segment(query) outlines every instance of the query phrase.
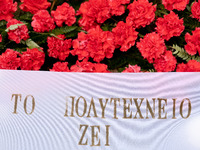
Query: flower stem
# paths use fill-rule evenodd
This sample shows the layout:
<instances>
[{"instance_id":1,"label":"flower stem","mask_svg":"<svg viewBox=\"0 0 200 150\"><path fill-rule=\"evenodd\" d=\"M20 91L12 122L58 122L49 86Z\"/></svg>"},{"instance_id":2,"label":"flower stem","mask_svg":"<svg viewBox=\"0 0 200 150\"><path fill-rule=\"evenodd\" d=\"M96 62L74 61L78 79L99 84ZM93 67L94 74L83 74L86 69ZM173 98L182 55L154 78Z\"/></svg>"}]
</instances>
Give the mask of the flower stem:
<instances>
[{"instance_id":1,"label":"flower stem","mask_svg":"<svg viewBox=\"0 0 200 150\"><path fill-rule=\"evenodd\" d=\"M54 0L51 6L50 13L52 11L57 0Z\"/></svg>"}]
</instances>

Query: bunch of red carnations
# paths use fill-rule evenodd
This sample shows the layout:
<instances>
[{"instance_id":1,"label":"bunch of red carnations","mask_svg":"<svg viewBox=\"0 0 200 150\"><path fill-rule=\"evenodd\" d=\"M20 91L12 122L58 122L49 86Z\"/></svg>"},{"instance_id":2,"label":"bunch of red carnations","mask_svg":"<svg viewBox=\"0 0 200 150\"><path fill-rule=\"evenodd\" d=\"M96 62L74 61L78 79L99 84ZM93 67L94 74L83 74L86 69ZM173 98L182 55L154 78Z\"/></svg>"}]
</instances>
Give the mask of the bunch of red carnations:
<instances>
[{"instance_id":1,"label":"bunch of red carnations","mask_svg":"<svg viewBox=\"0 0 200 150\"><path fill-rule=\"evenodd\" d=\"M200 0L196 1L182 0L33 0L0 0L0 69L27 70L43 70L69 72L171 72L175 71L180 72L191 72L200 71Z\"/></svg>"}]
</instances>

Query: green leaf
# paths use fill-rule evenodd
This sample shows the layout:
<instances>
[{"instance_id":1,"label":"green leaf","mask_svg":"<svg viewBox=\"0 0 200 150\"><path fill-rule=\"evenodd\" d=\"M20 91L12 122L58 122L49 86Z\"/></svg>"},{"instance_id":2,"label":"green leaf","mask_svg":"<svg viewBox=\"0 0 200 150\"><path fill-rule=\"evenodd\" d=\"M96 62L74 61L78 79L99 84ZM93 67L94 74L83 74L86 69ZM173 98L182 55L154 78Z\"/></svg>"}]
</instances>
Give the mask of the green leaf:
<instances>
[{"instance_id":1,"label":"green leaf","mask_svg":"<svg viewBox=\"0 0 200 150\"><path fill-rule=\"evenodd\" d=\"M29 12L26 13L21 15L20 15L19 19L22 20L27 20L32 21L33 14L32 14Z\"/></svg>"},{"instance_id":2,"label":"green leaf","mask_svg":"<svg viewBox=\"0 0 200 150\"><path fill-rule=\"evenodd\" d=\"M147 71L152 72L156 72L155 69L150 69Z\"/></svg>"},{"instance_id":3,"label":"green leaf","mask_svg":"<svg viewBox=\"0 0 200 150\"><path fill-rule=\"evenodd\" d=\"M58 39L62 40L64 39L60 38L54 34L52 33L49 35L52 36Z\"/></svg>"},{"instance_id":4,"label":"green leaf","mask_svg":"<svg viewBox=\"0 0 200 150\"><path fill-rule=\"evenodd\" d=\"M25 25L23 22L22 24L18 24L12 25L5 30L7 32L9 32L9 30L14 30L23 25Z\"/></svg>"},{"instance_id":5,"label":"green leaf","mask_svg":"<svg viewBox=\"0 0 200 150\"><path fill-rule=\"evenodd\" d=\"M38 44L33 41L32 39L28 39L27 41L26 39L26 44L30 49L37 48L38 48L39 51L43 52Z\"/></svg>"},{"instance_id":6,"label":"green leaf","mask_svg":"<svg viewBox=\"0 0 200 150\"><path fill-rule=\"evenodd\" d=\"M0 27L4 26L8 23L7 22L3 20L1 21L0 22Z\"/></svg>"},{"instance_id":7,"label":"green leaf","mask_svg":"<svg viewBox=\"0 0 200 150\"><path fill-rule=\"evenodd\" d=\"M56 35L64 34L69 33L79 28L76 26L64 26L66 27L57 28L51 31L50 33L52 33Z\"/></svg>"},{"instance_id":8,"label":"green leaf","mask_svg":"<svg viewBox=\"0 0 200 150\"><path fill-rule=\"evenodd\" d=\"M189 12L191 11L191 7L187 5L186 7Z\"/></svg>"},{"instance_id":9,"label":"green leaf","mask_svg":"<svg viewBox=\"0 0 200 150\"><path fill-rule=\"evenodd\" d=\"M26 50L26 48L17 48L14 50L22 54L22 52L25 52Z\"/></svg>"},{"instance_id":10,"label":"green leaf","mask_svg":"<svg viewBox=\"0 0 200 150\"><path fill-rule=\"evenodd\" d=\"M2 49L3 51L5 46L4 44L0 44L0 53Z\"/></svg>"},{"instance_id":11,"label":"green leaf","mask_svg":"<svg viewBox=\"0 0 200 150\"><path fill-rule=\"evenodd\" d=\"M192 56L190 55L183 49L185 48L182 48L177 45L173 45L172 48L174 49L173 54L174 54L183 59L184 60L188 61L191 60L195 60L199 62L200 62L200 57L198 56L194 56L196 55Z\"/></svg>"}]
</instances>

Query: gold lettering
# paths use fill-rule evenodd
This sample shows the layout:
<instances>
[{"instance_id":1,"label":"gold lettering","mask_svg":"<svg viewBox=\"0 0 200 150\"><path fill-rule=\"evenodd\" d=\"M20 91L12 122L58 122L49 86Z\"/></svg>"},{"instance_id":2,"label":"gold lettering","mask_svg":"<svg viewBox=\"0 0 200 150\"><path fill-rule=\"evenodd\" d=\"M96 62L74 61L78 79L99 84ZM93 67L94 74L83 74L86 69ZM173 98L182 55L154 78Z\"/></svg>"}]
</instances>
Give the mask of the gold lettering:
<instances>
[{"instance_id":1,"label":"gold lettering","mask_svg":"<svg viewBox=\"0 0 200 150\"><path fill-rule=\"evenodd\" d=\"M134 98L134 100L136 107L137 111L135 115L134 119L137 119L137 113L139 113L140 118L138 119L144 119L144 117L142 115L140 108L144 99L145 98L140 98L140 101L141 99L139 106L137 101L138 99L139 98Z\"/></svg>"},{"instance_id":2,"label":"gold lettering","mask_svg":"<svg viewBox=\"0 0 200 150\"><path fill-rule=\"evenodd\" d=\"M130 105L133 105L132 104L132 98L123 98L124 102L124 117L123 118L125 119L132 118L132 111L130 111ZM130 102L130 104L129 103L127 107L127 100L131 101ZM130 113L128 117L127 115L127 112Z\"/></svg>"},{"instance_id":3,"label":"gold lettering","mask_svg":"<svg viewBox=\"0 0 200 150\"><path fill-rule=\"evenodd\" d=\"M148 100L147 98L146 101L146 119L149 119L148 114L149 111L150 113L152 118L155 118L155 98L151 99L153 100L153 109L152 109Z\"/></svg>"},{"instance_id":4,"label":"gold lettering","mask_svg":"<svg viewBox=\"0 0 200 150\"><path fill-rule=\"evenodd\" d=\"M88 125L80 125L79 132L83 126L84 127L85 127L82 133L82 135L78 144L79 145L87 145L88 144L88 140L87 138L84 144L83 141L83 140L86 132L88 128Z\"/></svg>"},{"instance_id":5,"label":"gold lettering","mask_svg":"<svg viewBox=\"0 0 200 150\"><path fill-rule=\"evenodd\" d=\"M66 96L66 109L64 117L68 117L68 98Z\"/></svg>"},{"instance_id":6,"label":"gold lettering","mask_svg":"<svg viewBox=\"0 0 200 150\"><path fill-rule=\"evenodd\" d=\"M91 102L89 108L88 116L86 117L90 118L91 116L90 115L91 109L93 106L94 117L98 117L97 114L94 102L93 98L92 97Z\"/></svg>"},{"instance_id":7,"label":"gold lettering","mask_svg":"<svg viewBox=\"0 0 200 150\"><path fill-rule=\"evenodd\" d=\"M91 146L96 146L100 146L100 139L98 139L98 133L99 132L100 134L100 126L91 126L92 134L92 142ZM98 140L98 143L95 145L95 137L97 141ZM95 128L99 129L98 130L98 132L96 132L95 134Z\"/></svg>"},{"instance_id":8,"label":"gold lettering","mask_svg":"<svg viewBox=\"0 0 200 150\"><path fill-rule=\"evenodd\" d=\"M18 114L17 111L17 110L18 97L20 97L20 99L19 99L21 102L21 96L22 98L21 94L12 94L11 102L14 96L15 98L14 110L13 114Z\"/></svg>"},{"instance_id":9,"label":"gold lettering","mask_svg":"<svg viewBox=\"0 0 200 150\"><path fill-rule=\"evenodd\" d=\"M35 100L33 96L31 95L27 95L24 102L24 110L26 114L30 115L34 112L35 106ZM32 110L29 114L27 111L27 101L29 96L32 97Z\"/></svg>"},{"instance_id":10,"label":"gold lettering","mask_svg":"<svg viewBox=\"0 0 200 150\"><path fill-rule=\"evenodd\" d=\"M173 101L173 115L172 119L176 119L176 99L172 99Z\"/></svg>"},{"instance_id":11,"label":"gold lettering","mask_svg":"<svg viewBox=\"0 0 200 150\"><path fill-rule=\"evenodd\" d=\"M87 110L87 103L84 97L80 96L76 102L76 113L79 117L83 117L85 114ZM78 107L80 99L82 99L84 103L84 108L83 113L81 116L79 113L79 109L78 108L80 107Z\"/></svg>"},{"instance_id":12,"label":"gold lettering","mask_svg":"<svg viewBox=\"0 0 200 150\"><path fill-rule=\"evenodd\" d=\"M158 119L163 119L167 119L167 112L165 112L165 105L168 105L167 104L167 99L162 98L158 98L158 115L159 115ZM165 113L165 116L162 118L162 112ZM165 104L164 103L162 107L162 101L166 102L165 103Z\"/></svg>"},{"instance_id":13,"label":"gold lettering","mask_svg":"<svg viewBox=\"0 0 200 150\"><path fill-rule=\"evenodd\" d=\"M106 98L106 101L104 105L103 106L103 101L102 103L103 99L101 98L99 98L99 102L101 106L102 114L102 118L105 118L105 110L108 100L108 98Z\"/></svg>"},{"instance_id":14,"label":"gold lettering","mask_svg":"<svg viewBox=\"0 0 200 150\"><path fill-rule=\"evenodd\" d=\"M182 118L186 119L190 116L191 112L191 101L187 98L186 98L182 100L180 107L180 113ZM186 117L183 116L183 104L185 101L186 99L188 102L188 113Z\"/></svg>"},{"instance_id":15,"label":"gold lettering","mask_svg":"<svg viewBox=\"0 0 200 150\"><path fill-rule=\"evenodd\" d=\"M74 117L74 103L75 97L71 96L69 97L72 98L72 102L71 113L70 117Z\"/></svg>"},{"instance_id":16,"label":"gold lettering","mask_svg":"<svg viewBox=\"0 0 200 150\"><path fill-rule=\"evenodd\" d=\"M113 100L114 102L114 114L113 119L118 119L117 114L117 103L118 101L120 106L120 98L111 98L110 104L111 103L112 103Z\"/></svg>"},{"instance_id":17,"label":"gold lettering","mask_svg":"<svg viewBox=\"0 0 200 150\"><path fill-rule=\"evenodd\" d=\"M110 125L106 125L106 142L105 146L110 146L109 141L109 129Z\"/></svg>"}]
</instances>

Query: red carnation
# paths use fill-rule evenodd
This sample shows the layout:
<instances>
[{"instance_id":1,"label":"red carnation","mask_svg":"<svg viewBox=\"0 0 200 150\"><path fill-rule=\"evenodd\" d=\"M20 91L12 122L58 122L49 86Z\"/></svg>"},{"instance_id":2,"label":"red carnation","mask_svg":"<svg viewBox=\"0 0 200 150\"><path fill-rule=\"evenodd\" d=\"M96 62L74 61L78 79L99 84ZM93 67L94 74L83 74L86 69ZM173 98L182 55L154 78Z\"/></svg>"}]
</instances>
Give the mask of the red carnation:
<instances>
[{"instance_id":1,"label":"red carnation","mask_svg":"<svg viewBox=\"0 0 200 150\"><path fill-rule=\"evenodd\" d=\"M130 0L108 0L108 4L111 10L111 15L114 15L119 16L125 13L125 9L124 4L129 4L130 2Z\"/></svg>"},{"instance_id":2,"label":"red carnation","mask_svg":"<svg viewBox=\"0 0 200 150\"><path fill-rule=\"evenodd\" d=\"M17 2L13 3L13 0L0 0L0 20L5 20L7 21L13 17L13 13L17 10Z\"/></svg>"},{"instance_id":3,"label":"red carnation","mask_svg":"<svg viewBox=\"0 0 200 150\"><path fill-rule=\"evenodd\" d=\"M85 32L82 32L78 33L78 38L72 41L74 42L72 42L74 50L71 51L72 56L73 55L77 55L78 56L78 60L83 60L84 58L88 58L89 56L89 51L87 49L88 39L87 34L83 33Z\"/></svg>"},{"instance_id":4,"label":"red carnation","mask_svg":"<svg viewBox=\"0 0 200 150\"><path fill-rule=\"evenodd\" d=\"M195 55L197 52L197 50L200 55L200 39L199 41L200 37L200 28L196 28L193 32L192 30L192 34L191 36L188 32L187 34L186 32L185 39L187 43L187 45L185 45L185 50L186 50L188 54L193 55Z\"/></svg>"},{"instance_id":5,"label":"red carnation","mask_svg":"<svg viewBox=\"0 0 200 150\"><path fill-rule=\"evenodd\" d=\"M155 17L156 5L151 5L154 3L149 3L149 1L147 0L137 0L130 4L127 8L129 9L129 13L127 18L126 19L127 24L131 25L135 28L144 27L147 25L148 25L153 21Z\"/></svg>"},{"instance_id":6,"label":"red carnation","mask_svg":"<svg viewBox=\"0 0 200 150\"><path fill-rule=\"evenodd\" d=\"M40 10L35 14L34 15L32 19L33 20L31 24L33 28L34 31L37 32L43 32L47 31L47 32L54 29L55 27L53 17L52 19L48 11L46 10Z\"/></svg>"},{"instance_id":7,"label":"red carnation","mask_svg":"<svg viewBox=\"0 0 200 150\"><path fill-rule=\"evenodd\" d=\"M0 42L2 42L2 35L0 33Z\"/></svg>"},{"instance_id":8,"label":"red carnation","mask_svg":"<svg viewBox=\"0 0 200 150\"><path fill-rule=\"evenodd\" d=\"M164 18L158 18L156 24L157 25L156 29L158 33L159 33L162 38L168 41L171 37L176 36L180 36L184 29L185 28L183 24L183 19L179 19L178 15L176 14L172 11L171 10L170 14L166 15L164 15Z\"/></svg>"},{"instance_id":9,"label":"red carnation","mask_svg":"<svg viewBox=\"0 0 200 150\"><path fill-rule=\"evenodd\" d=\"M153 63L153 60L156 59L160 58L163 53L165 52L166 48L164 41L164 39L162 39L159 35L154 32L148 34L146 34L143 39L140 39L140 42L137 42L137 46L143 57L149 61L151 63Z\"/></svg>"},{"instance_id":10,"label":"red carnation","mask_svg":"<svg viewBox=\"0 0 200 150\"><path fill-rule=\"evenodd\" d=\"M105 58L112 58L115 49L114 42L113 34L109 31L102 31L100 27L98 26L94 29L92 29L88 31L89 41L88 46L87 46L90 53L90 57L93 58L94 61L99 62L103 60Z\"/></svg>"},{"instance_id":11,"label":"red carnation","mask_svg":"<svg viewBox=\"0 0 200 150\"><path fill-rule=\"evenodd\" d=\"M45 57L45 56L44 52L39 51L37 48L30 49L28 47L26 52L23 52L22 56L21 57L21 69L24 70L39 70L44 63Z\"/></svg>"},{"instance_id":12,"label":"red carnation","mask_svg":"<svg viewBox=\"0 0 200 150\"><path fill-rule=\"evenodd\" d=\"M111 32L107 31L102 31L102 30L98 25L97 27L89 30L87 34L82 33L78 34L78 39L77 39L73 41L73 46L74 50L71 51L72 55L78 55L79 60L85 59L83 58L89 59L89 57L93 58L94 61L98 62L102 61L105 57L107 58L111 58L113 55L115 49L114 42L113 34Z\"/></svg>"},{"instance_id":13,"label":"red carnation","mask_svg":"<svg viewBox=\"0 0 200 150\"><path fill-rule=\"evenodd\" d=\"M186 6L189 2L189 0L162 0L162 4L164 5L166 9L170 11L174 9L179 10L179 11L182 10L183 11L186 7Z\"/></svg>"},{"instance_id":14,"label":"red carnation","mask_svg":"<svg viewBox=\"0 0 200 150\"><path fill-rule=\"evenodd\" d=\"M130 47L135 45L135 41L137 38L138 31L137 33L134 28L128 25L122 21L120 21L115 28L113 28L112 32L114 37L115 45L116 47L120 47L121 46L120 50L123 51L127 51Z\"/></svg>"},{"instance_id":15,"label":"red carnation","mask_svg":"<svg viewBox=\"0 0 200 150\"><path fill-rule=\"evenodd\" d=\"M126 69L121 73L137 73L141 72L141 67L140 67L137 65L132 66L132 64L131 66L130 63L128 68L124 68Z\"/></svg>"},{"instance_id":16,"label":"red carnation","mask_svg":"<svg viewBox=\"0 0 200 150\"><path fill-rule=\"evenodd\" d=\"M72 71L70 72L109 72L107 69L107 65L98 63L92 63L85 60L84 60L81 62L77 61L75 65L71 66L70 70Z\"/></svg>"},{"instance_id":17,"label":"red carnation","mask_svg":"<svg viewBox=\"0 0 200 150\"><path fill-rule=\"evenodd\" d=\"M9 20L7 24L7 28L8 28L12 25L20 24L24 24L25 25L18 26L18 28L14 30L9 30L8 33L8 38L11 40L15 41L16 43L20 43L21 40L25 40L25 41L29 38L28 29L26 25L22 22L15 19L10 19L12 20Z\"/></svg>"},{"instance_id":18,"label":"red carnation","mask_svg":"<svg viewBox=\"0 0 200 150\"><path fill-rule=\"evenodd\" d=\"M85 30L89 30L91 28L96 26L98 22L98 24L100 24L104 22L106 20L111 17L110 13L110 9L108 5L107 0L88 0L90 1L83 2L80 7L77 13L77 15L81 15L82 17L79 21L79 25L82 26Z\"/></svg>"},{"instance_id":19,"label":"red carnation","mask_svg":"<svg viewBox=\"0 0 200 150\"><path fill-rule=\"evenodd\" d=\"M88 0L90 1L83 2L80 7L78 11L77 10L77 15L81 15L82 18L79 21L79 25L85 29L86 30L88 30L92 28L95 28L96 26L101 24L108 19L111 18L112 15L116 15L117 16L121 15L125 12L125 8L124 4L126 4L130 3L130 0Z\"/></svg>"},{"instance_id":20,"label":"red carnation","mask_svg":"<svg viewBox=\"0 0 200 150\"><path fill-rule=\"evenodd\" d=\"M53 63L53 67L54 68L50 69L50 71L61 72L69 72L68 63L69 62L58 62L54 64Z\"/></svg>"},{"instance_id":21,"label":"red carnation","mask_svg":"<svg viewBox=\"0 0 200 150\"><path fill-rule=\"evenodd\" d=\"M48 0L21 0L22 4L20 5L20 9L21 9L26 12L31 12L33 14L37 13L39 10L44 10L51 6L51 3L49 2L46 1Z\"/></svg>"},{"instance_id":22,"label":"red carnation","mask_svg":"<svg viewBox=\"0 0 200 150\"><path fill-rule=\"evenodd\" d=\"M0 54L0 69L8 69L17 70L17 69L20 65L20 53L15 51L11 49L7 49L4 53L3 52L1 56Z\"/></svg>"},{"instance_id":23,"label":"red carnation","mask_svg":"<svg viewBox=\"0 0 200 150\"><path fill-rule=\"evenodd\" d=\"M51 14L53 17L57 25L57 26L62 27L63 22L69 26L72 26L76 21L75 15L75 11L73 7L72 7L67 3L63 3L62 5L57 7L56 11L52 11Z\"/></svg>"},{"instance_id":24,"label":"red carnation","mask_svg":"<svg viewBox=\"0 0 200 150\"><path fill-rule=\"evenodd\" d=\"M47 38L48 48L49 46L48 53L50 57L52 57L57 58L63 61L69 56L71 45L72 47L71 41L73 40L69 39L66 39L65 41L65 36L63 35L58 35L58 38L54 37L49 37ZM59 38L61 39L58 39Z\"/></svg>"},{"instance_id":25,"label":"red carnation","mask_svg":"<svg viewBox=\"0 0 200 150\"><path fill-rule=\"evenodd\" d=\"M179 72L200 72L200 62L198 62L195 60L189 60L187 64L182 63L178 65L176 71Z\"/></svg>"},{"instance_id":26,"label":"red carnation","mask_svg":"<svg viewBox=\"0 0 200 150\"><path fill-rule=\"evenodd\" d=\"M176 65L177 61L175 57L173 56L171 51L165 51L165 53L159 58L154 61L154 69L155 67L156 71L161 72L170 72L175 70Z\"/></svg>"},{"instance_id":27,"label":"red carnation","mask_svg":"<svg viewBox=\"0 0 200 150\"><path fill-rule=\"evenodd\" d=\"M198 0L198 2L195 1L192 6L191 9L192 14L193 18L196 18L200 23L200 0Z\"/></svg>"}]
</instances>

